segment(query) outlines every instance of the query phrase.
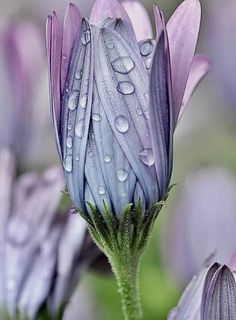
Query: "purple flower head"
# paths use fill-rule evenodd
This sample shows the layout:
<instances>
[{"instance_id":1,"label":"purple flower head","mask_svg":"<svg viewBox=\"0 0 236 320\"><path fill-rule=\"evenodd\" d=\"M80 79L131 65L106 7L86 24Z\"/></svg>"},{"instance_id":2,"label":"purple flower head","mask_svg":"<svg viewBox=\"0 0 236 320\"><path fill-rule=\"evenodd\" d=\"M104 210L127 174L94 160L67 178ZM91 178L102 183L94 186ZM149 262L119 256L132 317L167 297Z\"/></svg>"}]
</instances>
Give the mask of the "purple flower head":
<instances>
[{"instance_id":1,"label":"purple flower head","mask_svg":"<svg viewBox=\"0 0 236 320\"><path fill-rule=\"evenodd\" d=\"M235 213L236 201L235 197L236 191L236 180L234 176L224 168L217 167L197 169L188 175L178 198L177 198L167 224L167 231L165 236L166 244L163 248L163 252L166 257L167 265L178 282L182 285L188 283L192 276L198 272L208 256L214 252L216 260L222 264L228 263L230 257L236 246L235 221Z\"/></svg>"},{"instance_id":2,"label":"purple flower head","mask_svg":"<svg viewBox=\"0 0 236 320\"><path fill-rule=\"evenodd\" d=\"M62 214L58 207L64 185L63 173L57 168L52 168L39 175L33 172L22 175L14 182L14 160L12 154L5 150L0 153L0 260L0 319L4 318L5 312L11 319L15 319L18 311L21 316L26 316L29 320L34 319L38 316L41 309L46 307L48 318L53 319L63 305L67 303L83 269L97 253L88 242L85 223L79 215L72 215ZM85 253L90 247L89 256Z\"/></svg>"},{"instance_id":3,"label":"purple flower head","mask_svg":"<svg viewBox=\"0 0 236 320\"><path fill-rule=\"evenodd\" d=\"M131 1L122 5L116 0L96 0L89 20L84 19L76 6L69 4L62 29L55 12L47 19L47 44L53 119L58 149L65 173L69 192L74 203L80 210L85 212L89 210L87 203L93 204L101 213L104 209L104 204L118 216L120 215L126 205L141 200L143 208L149 209L154 202L165 200L172 171L173 133L177 123L194 89L201 78L208 71L209 65L207 58L194 55L200 24L200 4L198 0L186 0L178 8L166 26L162 12L155 5L154 10L156 22L156 37L153 39L147 14L139 3ZM137 29L136 12L138 17L143 17L144 30Z\"/></svg>"},{"instance_id":4,"label":"purple flower head","mask_svg":"<svg viewBox=\"0 0 236 320\"><path fill-rule=\"evenodd\" d=\"M209 267L205 266L199 274L195 276L185 290L176 308L172 311L168 317L168 320L182 320L186 319L193 320L207 320L236 319L236 288L235 277L230 268L225 265L221 265L218 263L214 263Z\"/></svg>"}]
</instances>

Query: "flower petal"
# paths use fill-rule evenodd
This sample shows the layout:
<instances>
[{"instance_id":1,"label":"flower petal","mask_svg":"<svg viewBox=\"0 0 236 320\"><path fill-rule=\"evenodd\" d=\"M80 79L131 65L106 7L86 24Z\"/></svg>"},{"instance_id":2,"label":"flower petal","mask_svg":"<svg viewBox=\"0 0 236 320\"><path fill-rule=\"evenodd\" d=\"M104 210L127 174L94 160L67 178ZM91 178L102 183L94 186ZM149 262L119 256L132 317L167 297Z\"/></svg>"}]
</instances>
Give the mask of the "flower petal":
<instances>
[{"instance_id":1,"label":"flower petal","mask_svg":"<svg viewBox=\"0 0 236 320\"><path fill-rule=\"evenodd\" d=\"M71 54L76 37L79 33L82 19L82 17L78 8L74 4L70 3L67 8L64 21L63 39L62 48L61 72L61 92L65 91L64 90L66 78L68 73L70 58L71 58Z\"/></svg>"},{"instance_id":2,"label":"flower petal","mask_svg":"<svg viewBox=\"0 0 236 320\"><path fill-rule=\"evenodd\" d=\"M166 32L163 31L157 44L152 66L150 84L150 95L151 93L150 101L149 114L150 118L149 121L152 145L160 191L161 199L164 200L167 190L172 169L173 137L173 121L171 93L170 66L168 42Z\"/></svg>"},{"instance_id":3,"label":"flower petal","mask_svg":"<svg viewBox=\"0 0 236 320\"><path fill-rule=\"evenodd\" d=\"M84 18L81 25L81 31L73 50L67 84L64 93L62 105L62 114L61 118L62 128L62 151L63 163L67 181L67 186L73 201L82 211L85 207L84 198L84 170L88 135L91 113L92 94L93 84L93 51L91 39L91 30L88 20L87 22Z\"/></svg>"},{"instance_id":4,"label":"flower petal","mask_svg":"<svg viewBox=\"0 0 236 320\"><path fill-rule=\"evenodd\" d=\"M107 118L105 110L106 106L102 104L97 87L95 84L92 110L93 109L91 129L94 133L98 155L106 186L111 199L114 212L118 217L122 212L127 204L133 202L133 197L136 180L136 177L119 143L113 133L113 131Z\"/></svg>"},{"instance_id":5,"label":"flower petal","mask_svg":"<svg viewBox=\"0 0 236 320\"><path fill-rule=\"evenodd\" d=\"M134 0L127 0L122 2L122 5L126 11L128 15L133 26L137 41L141 41L146 39L153 38L153 33L150 19L148 14L146 10L143 5L139 2Z\"/></svg>"},{"instance_id":6,"label":"flower petal","mask_svg":"<svg viewBox=\"0 0 236 320\"><path fill-rule=\"evenodd\" d=\"M54 11L51 16L48 17L46 27L47 54L48 60L49 74L50 88L51 104L52 116L57 146L60 157L61 157L60 134L59 126L60 122L61 110L61 93L60 89L61 69L60 71L61 65L62 39L62 32L60 24L57 16Z\"/></svg>"},{"instance_id":7,"label":"flower petal","mask_svg":"<svg viewBox=\"0 0 236 320\"><path fill-rule=\"evenodd\" d=\"M149 81L147 73L142 63L130 46L123 39L119 34L109 29L103 28L97 35L97 39L94 40L97 44L100 54L95 56L95 81L98 85L98 92L108 120L114 134L140 183L146 197L149 206L151 200L157 199L157 185L155 185L156 178L154 164L151 147L148 123L148 112L147 107L148 85ZM103 83L102 87L99 83Z\"/></svg>"},{"instance_id":8,"label":"flower petal","mask_svg":"<svg viewBox=\"0 0 236 320\"><path fill-rule=\"evenodd\" d=\"M234 277L230 270L227 266L219 267L215 273L210 270L205 282L203 294L202 305L203 306L202 310L201 319L206 320L234 319L236 319L236 285Z\"/></svg>"},{"instance_id":9,"label":"flower petal","mask_svg":"<svg viewBox=\"0 0 236 320\"><path fill-rule=\"evenodd\" d=\"M156 39L158 40L161 34L161 33L163 30L164 29L163 24L164 19L163 18L163 12L159 9L158 5L154 5L153 8L155 21L156 31Z\"/></svg>"},{"instance_id":10,"label":"flower petal","mask_svg":"<svg viewBox=\"0 0 236 320\"><path fill-rule=\"evenodd\" d=\"M178 124L181 119L186 109L188 103L195 90L199 83L203 78L209 72L211 67L210 62L208 57L201 55L195 55L193 59L193 60L189 75L182 103L178 118Z\"/></svg>"},{"instance_id":11,"label":"flower petal","mask_svg":"<svg viewBox=\"0 0 236 320\"><path fill-rule=\"evenodd\" d=\"M126 21L130 22L129 18L125 10L118 0L96 0L91 11L90 19L90 23L95 25L99 25L102 21L109 17L112 18L121 18Z\"/></svg>"},{"instance_id":12,"label":"flower petal","mask_svg":"<svg viewBox=\"0 0 236 320\"><path fill-rule=\"evenodd\" d=\"M201 14L201 8L199 0L186 0L180 4L180 5L174 13L167 24L167 28L170 50L171 66L172 78L173 98L174 120L175 124L177 121L183 98L194 54L198 37Z\"/></svg>"}]
</instances>

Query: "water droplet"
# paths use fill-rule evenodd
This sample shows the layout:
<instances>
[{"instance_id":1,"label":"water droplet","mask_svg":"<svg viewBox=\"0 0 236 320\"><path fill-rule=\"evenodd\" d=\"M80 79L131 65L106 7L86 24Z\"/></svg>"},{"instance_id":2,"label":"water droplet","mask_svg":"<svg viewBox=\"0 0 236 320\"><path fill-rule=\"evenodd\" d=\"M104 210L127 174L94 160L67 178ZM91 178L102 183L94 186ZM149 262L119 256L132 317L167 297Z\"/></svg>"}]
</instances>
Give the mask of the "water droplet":
<instances>
[{"instance_id":1,"label":"water droplet","mask_svg":"<svg viewBox=\"0 0 236 320\"><path fill-rule=\"evenodd\" d=\"M67 172L71 172L72 170L72 155L68 155L64 160L63 166L64 164L64 168Z\"/></svg>"},{"instance_id":2,"label":"water droplet","mask_svg":"<svg viewBox=\"0 0 236 320\"><path fill-rule=\"evenodd\" d=\"M6 286L8 291L12 291L16 289L16 282L14 278L11 278L7 280Z\"/></svg>"},{"instance_id":3,"label":"water droplet","mask_svg":"<svg viewBox=\"0 0 236 320\"><path fill-rule=\"evenodd\" d=\"M81 120L76 124L75 129L75 134L76 134L78 138L82 138L84 136L85 126L84 119Z\"/></svg>"},{"instance_id":4,"label":"water droplet","mask_svg":"<svg viewBox=\"0 0 236 320\"><path fill-rule=\"evenodd\" d=\"M118 83L117 90L121 93L125 95L129 95L135 92L135 88L132 82L127 81L123 81Z\"/></svg>"},{"instance_id":5,"label":"water droplet","mask_svg":"<svg viewBox=\"0 0 236 320\"><path fill-rule=\"evenodd\" d=\"M105 193L105 188L103 186L99 186L98 189L98 194L100 195L104 195Z\"/></svg>"},{"instance_id":6,"label":"water droplet","mask_svg":"<svg viewBox=\"0 0 236 320\"><path fill-rule=\"evenodd\" d=\"M96 113L93 113L92 118L95 122L100 122L102 119L101 115Z\"/></svg>"},{"instance_id":7,"label":"water droplet","mask_svg":"<svg viewBox=\"0 0 236 320\"><path fill-rule=\"evenodd\" d=\"M79 80L82 78L83 72L82 70L78 70L77 72L76 70L75 77L78 81Z\"/></svg>"},{"instance_id":8,"label":"water droplet","mask_svg":"<svg viewBox=\"0 0 236 320\"><path fill-rule=\"evenodd\" d=\"M81 108L85 109L87 105L88 95L86 94L84 94L81 98L79 102L80 106L81 106Z\"/></svg>"},{"instance_id":9,"label":"water droplet","mask_svg":"<svg viewBox=\"0 0 236 320\"><path fill-rule=\"evenodd\" d=\"M71 131L73 127L72 124L68 124L68 130Z\"/></svg>"},{"instance_id":10,"label":"water droplet","mask_svg":"<svg viewBox=\"0 0 236 320\"><path fill-rule=\"evenodd\" d=\"M63 61L64 60L66 60L66 55L64 53L62 56Z\"/></svg>"},{"instance_id":11,"label":"water droplet","mask_svg":"<svg viewBox=\"0 0 236 320\"><path fill-rule=\"evenodd\" d=\"M129 127L129 123L126 117L124 116L117 116L115 119L115 126L118 131L122 133L126 133L128 131Z\"/></svg>"},{"instance_id":12,"label":"water droplet","mask_svg":"<svg viewBox=\"0 0 236 320\"><path fill-rule=\"evenodd\" d=\"M69 96L68 101L68 108L72 111L73 111L77 108L79 99L79 91L75 90L77 91L73 91Z\"/></svg>"},{"instance_id":13,"label":"water droplet","mask_svg":"<svg viewBox=\"0 0 236 320\"><path fill-rule=\"evenodd\" d=\"M112 62L112 66L114 70L115 71L121 74L127 74L132 71L135 67L135 64L131 57L125 56L127 57L122 57L118 58Z\"/></svg>"},{"instance_id":14,"label":"water droplet","mask_svg":"<svg viewBox=\"0 0 236 320\"><path fill-rule=\"evenodd\" d=\"M128 172L126 170L120 169L121 170L117 170L116 174L117 178L120 182L125 182L127 180L128 176Z\"/></svg>"},{"instance_id":15,"label":"water droplet","mask_svg":"<svg viewBox=\"0 0 236 320\"><path fill-rule=\"evenodd\" d=\"M152 64L152 57L151 56L144 59L144 61L145 65L147 69L150 69Z\"/></svg>"},{"instance_id":16,"label":"water droplet","mask_svg":"<svg viewBox=\"0 0 236 320\"><path fill-rule=\"evenodd\" d=\"M104 159L105 163L110 163L112 159L110 155L105 155Z\"/></svg>"},{"instance_id":17,"label":"water droplet","mask_svg":"<svg viewBox=\"0 0 236 320\"><path fill-rule=\"evenodd\" d=\"M68 148L72 148L73 144L73 140L72 136L68 136L66 140L66 145Z\"/></svg>"},{"instance_id":18,"label":"water droplet","mask_svg":"<svg viewBox=\"0 0 236 320\"><path fill-rule=\"evenodd\" d=\"M140 43L139 48L140 48L140 52L142 56L146 56L150 55L153 51L153 44L151 40L147 40L145 41Z\"/></svg>"},{"instance_id":19,"label":"water droplet","mask_svg":"<svg viewBox=\"0 0 236 320\"><path fill-rule=\"evenodd\" d=\"M152 166L153 165L155 161L154 160L153 150L150 148L146 148L148 149L145 149L141 152L139 153L139 157L142 162L146 165L148 166Z\"/></svg>"},{"instance_id":20,"label":"water droplet","mask_svg":"<svg viewBox=\"0 0 236 320\"><path fill-rule=\"evenodd\" d=\"M143 115L143 112L141 108L138 108L137 107L136 112L139 116Z\"/></svg>"},{"instance_id":21,"label":"water droplet","mask_svg":"<svg viewBox=\"0 0 236 320\"><path fill-rule=\"evenodd\" d=\"M91 151L87 154L91 157L92 157L94 153L92 152L94 151Z\"/></svg>"},{"instance_id":22,"label":"water droplet","mask_svg":"<svg viewBox=\"0 0 236 320\"><path fill-rule=\"evenodd\" d=\"M144 95L144 97L147 101L149 98L149 93L147 91Z\"/></svg>"},{"instance_id":23,"label":"water droplet","mask_svg":"<svg viewBox=\"0 0 236 320\"><path fill-rule=\"evenodd\" d=\"M81 38L82 43L85 45L86 45L91 42L91 31L89 30L85 30L82 35Z\"/></svg>"},{"instance_id":24,"label":"water droplet","mask_svg":"<svg viewBox=\"0 0 236 320\"><path fill-rule=\"evenodd\" d=\"M78 154L76 157L75 155L75 160L78 161L80 160L80 156Z\"/></svg>"}]
</instances>

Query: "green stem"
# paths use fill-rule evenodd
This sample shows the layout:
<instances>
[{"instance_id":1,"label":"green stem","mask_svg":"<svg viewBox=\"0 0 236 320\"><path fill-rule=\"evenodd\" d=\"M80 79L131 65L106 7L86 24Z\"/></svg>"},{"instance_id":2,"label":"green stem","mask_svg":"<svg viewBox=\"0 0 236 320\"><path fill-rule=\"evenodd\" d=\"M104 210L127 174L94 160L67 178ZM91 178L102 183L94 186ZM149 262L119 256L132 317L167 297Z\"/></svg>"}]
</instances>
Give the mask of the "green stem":
<instances>
[{"instance_id":1,"label":"green stem","mask_svg":"<svg viewBox=\"0 0 236 320\"><path fill-rule=\"evenodd\" d=\"M141 319L142 315L140 303L139 284L139 273L140 257L134 257L130 255L125 255L127 256L123 256L117 257L118 256L110 257L109 259L113 269L113 271L116 277L119 292L121 297L122 307L124 315L124 320L136 320Z\"/></svg>"}]
</instances>

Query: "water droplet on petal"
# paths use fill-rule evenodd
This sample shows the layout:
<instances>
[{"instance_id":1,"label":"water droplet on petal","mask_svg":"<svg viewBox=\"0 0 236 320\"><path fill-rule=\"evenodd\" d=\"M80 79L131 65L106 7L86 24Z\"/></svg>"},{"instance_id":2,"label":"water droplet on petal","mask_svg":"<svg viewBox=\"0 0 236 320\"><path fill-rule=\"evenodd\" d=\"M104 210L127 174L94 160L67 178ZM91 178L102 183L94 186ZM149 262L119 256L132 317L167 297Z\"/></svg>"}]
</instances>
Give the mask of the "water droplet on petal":
<instances>
[{"instance_id":1,"label":"water droplet on petal","mask_svg":"<svg viewBox=\"0 0 236 320\"><path fill-rule=\"evenodd\" d=\"M92 157L94 153L92 152L94 151L90 151L88 155L91 157Z\"/></svg>"},{"instance_id":2,"label":"water droplet on petal","mask_svg":"<svg viewBox=\"0 0 236 320\"><path fill-rule=\"evenodd\" d=\"M154 160L153 150L150 148L146 148L148 149L145 149L139 153L139 157L143 164L148 165L146 166L151 166L153 165L155 161Z\"/></svg>"},{"instance_id":3,"label":"water droplet on petal","mask_svg":"<svg viewBox=\"0 0 236 320\"><path fill-rule=\"evenodd\" d=\"M147 56L151 54L153 51L153 44L151 40L146 40L148 41L141 42L139 46L141 55L143 56Z\"/></svg>"},{"instance_id":4,"label":"water droplet on petal","mask_svg":"<svg viewBox=\"0 0 236 320\"><path fill-rule=\"evenodd\" d=\"M102 119L101 115L96 113L93 113L92 115L92 119L96 122L100 122Z\"/></svg>"},{"instance_id":5,"label":"water droplet on petal","mask_svg":"<svg viewBox=\"0 0 236 320\"><path fill-rule=\"evenodd\" d=\"M146 69L150 69L152 64L152 57L151 56L146 58L145 57L144 61L146 68Z\"/></svg>"},{"instance_id":6,"label":"water droplet on petal","mask_svg":"<svg viewBox=\"0 0 236 320\"><path fill-rule=\"evenodd\" d=\"M68 108L73 111L77 108L79 99L79 92L80 91L76 90L74 91L69 95L68 102Z\"/></svg>"},{"instance_id":7,"label":"water droplet on petal","mask_svg":"<svg viewBox=\"0 0 236 320\"><path fill-rule=\"evenodd\" d=\"M147 101L149 98L149 93L147 91L144 95L144 97Z\"/></svg>"},{"instance_id":8,"label":"water droplet on petal","mask_svg":"<svg viewBox=\"0 0 236 320\"><path fill-rule=\"evenodd\" d=\"M81 38L82 43L85 45L86 45L91 42L91 31L89 30L85 30L82 35Z\"/></svg>"},{"instance_id":9,"label":"water droplet on petal","mask_svg":"<svg viewBox=\"0 0 236 320\"><path fill-rule=\"evenodd\" d=\"M71 131L73 127L72 124L68 124L68 130Z\"/></svg>"},{"instance_id":10,"label":"water droplet on petal","mask_svg":"<svg viewBox=\"0 0 236 320\"><path fill-rule=\"evenodd\" d=\"M117 116L115 119L115 126L118 131L122 133L126 133L128 131L129 127L129 123L126 117L124 116Z\"/></svg>"},{"instance_id":11,"label":"water droplet on petal","mask_svg":"<svg viewBox=\"0 0 236 320\"><path fill-rule=\"evenodd\" d=\"M88 95L86 94L84 94L81 98L79 102L80 106L81 106L81 108L85 109L87 105Z\"/></svg>"},{"instance_id":12,"label":"water droplet on petal","mask_svg":"<svg viewBox=\"0 0 236 320\"><path fill-rule=\"evenodd\" d=\"M138 108L137 107L136 112L139 116L143 115L143 112L141 108Z\"/></svg>"},{"instance_id":13,"label":"water droplet on petal","mask_svg":"<svg viewBox=\"0 0 236 320\"><path fill-rule=\"evenodd\" d=\"M117 170L116 174L117 178L120 182L125 182L127 180L128 176L128 172L126 170L120 169L121 170Z\"/></svg>"},{"instance_id":14,"label":"water droplet on petal","mask_svg":"<svg viewBox=\"0 0 236 320\"><path fill-rule=\"evenodd\" d=\"M103 186L99 186L98 189L98 194L100 195L104 195L105 193L106 192L104 187Z\"/></svg>"},{"instance_id":15,"label":"water droplet on petal","mask_svg":"<svg viewBox=\"0 0 236 320\"><path fill-rule=\"evenodd\" d=\"M75 155L75 160L78 161L80 160L80 156L78 154L76 157Z\"/></svg>"},{"instance_id":16,"label":"water droplet on petal","mask_svg":"<svg viewBox=\"0 0 236 320\"><path fill-rule=\"evenodd\" d=\"M123 81L118 83L117 90L121 93L125 95L129 95L135 92L135 88L132 82L127 81Z\"/></svg>"},{"instance_id":17,"label":"water droplet on petal","mask_svg":"<svg viewBox=\"0 0 236 320\"><path fill-rule=\"evenodd\" d=\"M75 77L78 81L79 80L82 78L83 72L82 70L78 70L77 72L76 70Z\"/></svg>"},{"instance_id":18,"label":"water droplet on petal","mask_svg":"<svg viewBox=\"0 0 236 320\"><path fill-rule=\"evenodd\" d=\"M66 145L68 148L72 148L73 144L73 140L72 136L68 136L66 140Z\"/></svg>"},{"instance_id":19,"label":"water droplet on petal","mask_svg":"<svg viewBox=\"0 0 236 320\"><path fill-rule=\"evenodd\" d=\"M62 56L63 61L64 60L66 60L66 55L64 53Z\"/></svg>"},{"instance_id":20,"label":"water droplet on petal","mask_svg":"<svg viewBox=\"0 0 236 320\"><path fill-rule=\"evenodd\" d=\"M6 286L8 291L14 291L16 288L16 282L14 278L11 278L7 280Z\"/></svg>"},{"instance_id":21,"label":"water droplet on petal","mask_svg":"<svg viewBox=\"0 0 236 320\"><path fill-rule=\"evenodd\" d=\"M129 56L125 57L122 57L118 58L112 62L112 66L113 68L117 73L124 74L124 75L129 73L130 72L135 68L135 64L131 57L127 57Z\"/></svg>"},{"instance_id":22,"label":"water droplet on petal","mask_svg":"<svg viewBox=\"0 0 236 320\"><path fill-rule=\"evenodd\" d=\"M85 126L84 119L81 120L76 124L75 129L75 133L78 138L82 138L84 136Z\"/></svg>"},{"instance_id":23,"label":"water droplet on petal","mask_svg":"<svg viewBox=\"0 0 236 320\"><path fill-rule=\"evenodd\" d=\"M68 172L71 172L72 170L72 155L68 155L64 160L63 165L64 165L64 169Z\"/></svg>"},{"instance_id":24,"label":"water droplet on petal","mask_svg":"<svg viewBox=\"0 0 236 320\"><path fill-rule=\"evenodd\" d=\"M104 159L105 163L110 163L112 159L110 155L105 155Z\"/></svg>"}]
</instances>

